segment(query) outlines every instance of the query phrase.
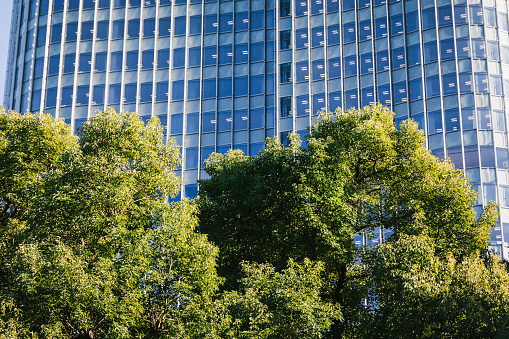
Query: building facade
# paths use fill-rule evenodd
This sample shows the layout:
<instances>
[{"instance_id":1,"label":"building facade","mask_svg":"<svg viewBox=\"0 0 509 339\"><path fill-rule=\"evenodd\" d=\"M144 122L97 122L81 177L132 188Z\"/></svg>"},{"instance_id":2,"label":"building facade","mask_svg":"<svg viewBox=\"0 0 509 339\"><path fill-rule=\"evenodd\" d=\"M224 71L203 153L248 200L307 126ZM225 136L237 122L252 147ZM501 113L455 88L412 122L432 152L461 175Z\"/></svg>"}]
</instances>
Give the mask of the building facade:
<instances>
[{"instance_id":1,"label":"building facade","mask_svg":"<svg viewBox=\"0 0 509 339\"><path fill-rule=\"evenodd\" d=\"M6 83L5 102L9 109L50 113L77 128L96 111L112 107L119 111L137 111L145 120L156 115L166 127L166 135L177 139L185 159L178 173L183 179L183 196L193 197L197 190L196 179L203 178L202 163L209 154L237 147L252 156L262 149L265 138L279 135L283 141L290 132L304 134L320 110L350 109L379 102L396 112L396 124L411 117L425 130L427 147L440 158L449 157L456 167L463 169L479 194L476 212L493 199L500 203L500 222L490 235L493 246L506 257L509 240L509 152L507 132L507 113L509 109L509 36L508 5L506 0L257 0L226 1L206 0L14 0L9 67Z\"/></svg>"}]
</instances>

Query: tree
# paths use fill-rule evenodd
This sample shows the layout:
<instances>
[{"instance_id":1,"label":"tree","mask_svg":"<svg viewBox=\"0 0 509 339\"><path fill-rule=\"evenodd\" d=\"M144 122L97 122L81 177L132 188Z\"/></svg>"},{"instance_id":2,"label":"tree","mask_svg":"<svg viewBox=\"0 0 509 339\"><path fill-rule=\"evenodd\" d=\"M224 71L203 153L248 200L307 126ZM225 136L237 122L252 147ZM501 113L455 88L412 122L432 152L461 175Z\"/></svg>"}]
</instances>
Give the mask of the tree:
<instances>
[{"instance_id":1,"label":"tree","mask_svg":"<svg viewBox=\"0 0 509 339\"><path fill-rule=\"evenodd\" d=\"M433 241L436 254L440 257L449 255L459 261L487 247L487 234L496 217L493 206L488 207L477 221L472 206L476 196L461 173L448 162L441 162L425 149L423 135L414 122L406 120L397 130L393 122L394 115L381 105L325 115L309 130L308 148L302 149L296 136L291 137L290 147L283 147L277 139L268 140L266 147L256 158L245 157L238 151L231 151L225 155L215 154L207 160L205 169L211 178L200 182L200 228L220 248L219 273L227 278L225 288L238 288L238 281L241 276L241 260L271 264L278 270L284 269L288 258L300 262L306 258L323 263L321 299L341 307L344 320L335 322L331 327L330 337L339 338L347 334L369 288L370 267L355 264L361 259L362 249L355 245L354 238L358 234L372 239L382 230L386 237L395 241L403 235L426 235Z\"/></svg>"},{"instance_id":2,"label":"tree","mask_svg":"<svg viewBox=\"0 0 509 339\"><path fill-rule=\"evenodd\" d=\"M0 168L3 180L11 182L11 186L2 186L2 197L8 197L11 207L3 210L12 221L2 224L2 248L7 254L2 257L2 279L0 293L3 305L12 304L14 310L5 316L8 325L9 314L22 323L15 326L45 337L88 338L174 337L185 336L187 330L182 320L187 308L195 299L206 300L214 294L220 282L215 269L217 250L204 236L195 232L197 221L194 207L185 201L170 205L165 197L178 194L179 180L172 171L180 161L175 140L163 145L163 130L157 119L151 119L145 126L136 114L125 113L119 114L109 110L101 112L84 124L77 138L71 136L70 128L46 115L21 115L14 113L1 113L0 120L12 123L2 125ZM36 147L44 147L50 150L46 156L50 161L37 166L43 156ZM13 157L11 149L19 149L18 164L7 160ZM3 177L9 173L15 178L29 178L15 181ZM19 193L14 200L7 194L8 190ZM25 122L23 130L15 121Z\"/></svg>"},{"instance_id":3,"label":"tree","mask_svg":"<svg viewBox=\"0 0 509 339\"><path fill-rule=\"evenodd\" d=\"M351 337L385 338L506 338L509 334L509 278L498 257L486 252L483 256L473 255L464 258L460 261L450 256L440 257L436 255L436 244L427 236L402 236L396 241L389 241L376 248L370 256L369 265L372 269L372 291L366 308L358 314L358 325Z\"/></svg>"}]
</instances>

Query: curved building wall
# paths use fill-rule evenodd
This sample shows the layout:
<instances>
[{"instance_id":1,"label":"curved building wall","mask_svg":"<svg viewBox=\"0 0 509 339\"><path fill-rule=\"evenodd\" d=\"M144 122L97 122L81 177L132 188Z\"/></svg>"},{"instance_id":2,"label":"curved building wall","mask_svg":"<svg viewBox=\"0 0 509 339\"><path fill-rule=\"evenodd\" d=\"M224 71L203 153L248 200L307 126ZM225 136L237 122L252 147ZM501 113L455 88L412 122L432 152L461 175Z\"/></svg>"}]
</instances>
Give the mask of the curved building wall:
<instances>
[{"instance_id":1,"label":"curved building wall","mask_svg":"<svg viewBox=\"0 0 509 339\"><path fill-rule=\"evenodd\" d=\"M449 157L456 167L462 169L480 194L476 211L493 199L500 203L500 222L491 234L492 245L507 257L505 244L509 242L509 152L507 134L507 116L509 93L509 30L507 2L503 0L383 0L262 0L224 1L202 0L15 0L10 66L7 78L5 101L10 108L20 111L43 111L62 118L76 128L96 111L111 107L121 111L136 111L144 118L157 115L166 127L167 136L176 138L182 148L185 160L179 172L184 181L184 196L196 195L196 180L204 176L201 165L210 152L225 152L232 147L254 156L262 147L265 137L279 135L283 141L291 131L303 134L321 110L347 109L380 102L396 112L396 124L411 117L426 131L428 148L440 158Z\"/></svg>"}]
</instances>

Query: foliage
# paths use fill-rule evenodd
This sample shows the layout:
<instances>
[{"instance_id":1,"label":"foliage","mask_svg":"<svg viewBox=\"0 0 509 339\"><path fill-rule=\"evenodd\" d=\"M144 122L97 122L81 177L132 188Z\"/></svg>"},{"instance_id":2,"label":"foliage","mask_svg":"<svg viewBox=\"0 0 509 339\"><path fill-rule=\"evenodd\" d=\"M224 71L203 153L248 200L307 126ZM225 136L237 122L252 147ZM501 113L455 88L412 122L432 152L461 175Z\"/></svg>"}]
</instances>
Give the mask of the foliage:
<instances>
[{"instance_id":1,"label":"foliage","mask_svg":"<svg viewBox=\"0 0 509 339\"><path fill-rule=\"evenodd\" d=\"M457 260L450 256L436 257L436 245L428 236L402 236L397 241L385 243L375 249L370 260L374 290L367 307L359 316L359 325L352 337L403 338L506 338L509 334L509 278L498 258L487 254L482 258L474 255Z\"/></svg>"},{"instance_id":2,"label":"foliage","mask_svg":"<svg viewBox=\"0 0 509 339\"><path fill-rule=\"evenodd\" d=\"M168 204L165 196L177 194L180 180L172 172L179 162L178 148L173 140L163 145L163 130L157 119L152 119L145 126L137 115L110 111L100 112L81 127L79 141L70 135L69 128L47 116L20 116L14 113L0 115L1 120L24 119L37 121L27 125L25 134L38 136L41 145L57 145L47 157L55 160L45 167L35 167L41 156L27 157L20 161L28 170L19 174L38 178L12 183L13 191L30 190L30 199L15 209L23 210L23 218L13 218L9 224L3 224L2 244L17 243L15 247L7 247L9 262L3 261L4 273L0 294L4 300L10 300L19 314L22 327L45 337L94 338L120 338L178 336L186 331L181 318L187 306L196 298L207 299L214 294L220 281L215 270L217 249L206 241L206 236L194 232L197 222L195 207L184 201L173 205ZM4 133L10 135L6 144L29 150L33 147L27 138L20 138L15 133L19 128L11 124ZM2 162L2 174L9 170L9 162ZM54 129L60 127L54 133L37 132Z\"/></svg>"},{"instance_id":3,"label":"foliage","mask_svg":"<svg viewBox=\"0 0 509 339\"><path fill-rule=\"evenodd\" d=\"M369 267L356 265L363 254L354 243L354 237L361 234L372 240L380 230L395 240L404 235L424 235L432 239L436 253L440 258L449 255L459 261L487 247L487 234L496 217L494 206L489 206L477 221L472 206L477 198L460 172L447 162L441 162L426 150L422 133L412 121L402 123L399 130L394 126L392 113L380 105L322 116L311 128L306 149L301 148L296 136L292 137L289 147L283 147L278 140L268 140L266 147L257 157L249 158L234 150L225 155L215 154L206 161L206 170L211 178L200 182L200 228L220 248L219 273L227 278L226 288L239 288L236 282L241 276L241 260L259 263L269 263L281 271L289 258L301 263L306 258L323 263L321 294L323 300L341 306L344 322L336 321L331 328L331 336L339 337L355 324L352 320L359 311L359 305L369 291Z\"/></svg>"}]
</instances>

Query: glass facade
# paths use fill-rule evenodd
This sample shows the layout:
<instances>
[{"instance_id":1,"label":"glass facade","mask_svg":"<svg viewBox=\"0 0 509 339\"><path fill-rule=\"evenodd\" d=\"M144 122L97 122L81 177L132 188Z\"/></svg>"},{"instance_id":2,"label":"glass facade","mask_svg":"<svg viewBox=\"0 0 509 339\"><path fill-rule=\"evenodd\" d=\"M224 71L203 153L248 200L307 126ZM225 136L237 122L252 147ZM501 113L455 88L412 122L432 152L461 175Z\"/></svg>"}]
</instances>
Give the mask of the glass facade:
<instances>
[{"instance_id":1,"label":"glass facade","mask_svg":"<svg viewBox=\"0 0 509 339\"><path fill-rule=\"evenodd\" d=\"M507 135L507 113L509 109L509 36L508 5L506 0L246 0L240 1L187 0L15 0L5 101L8 108L20 111L43 111L62 118L76 129L96 111L112 107L120 111L136 111L145 119L157 115L165 127L166 135L177 139L185 159L178 171L183 180L183 196L193 197L197 191L196 180L205 176L202 167L204 159L211 153L237 148L252 156L262 149L265 138L277 135L283 139L292 131L303 135L320 111L360 107L378 102L388 106L396 113L396 125L411 116L425 132L427 147L439 158L449 157L456 167L462 169L479 193L477 212L492 199L500 204L500 221L491 234L492 245L506 257L509 244L509 151Z\"/></svg>"}]
</instances>

